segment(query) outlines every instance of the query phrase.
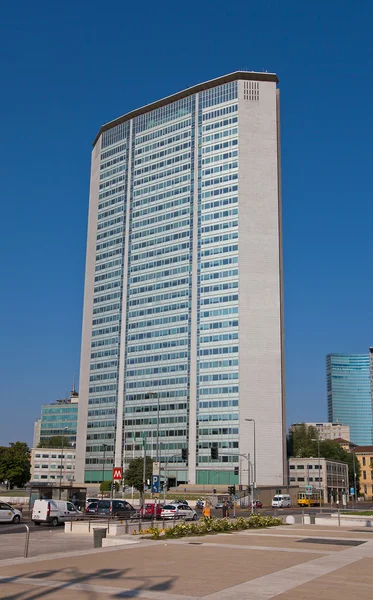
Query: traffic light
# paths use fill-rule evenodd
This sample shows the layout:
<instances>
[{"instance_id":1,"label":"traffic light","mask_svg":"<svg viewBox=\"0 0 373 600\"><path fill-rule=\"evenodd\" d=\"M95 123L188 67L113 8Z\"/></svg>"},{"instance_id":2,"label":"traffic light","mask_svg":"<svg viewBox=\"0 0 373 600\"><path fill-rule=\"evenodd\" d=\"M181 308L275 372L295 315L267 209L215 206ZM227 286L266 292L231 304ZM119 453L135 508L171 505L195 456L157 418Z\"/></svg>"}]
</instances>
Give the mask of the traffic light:
<instances>
[{"instance_id":1,"label":"traffic light","mask_svg":"<svg viewBox=\"0 0 373 600\"><path fill-rule=\"evenodd\" d=\"M218 459L218 447L214 446L212 447L211 448L211 459L216 460Z\"/></svg>"},{"instance_id":2,"label":"traffic light","mask_svg":"<svg viewBox=\"0 0 373 600\"><path fill-rule=\"evenodd\" d=\"M235 475L239 475L239 467L237 466L235 467L234 468L234 473Z\"/></svg>"},{"instance_id":3,"label":"traffic light","mask_svg":"<svg viewBox=\"0 0 373 600\"><path fill-rule=\"evenodd\" d=\"M231 495L235 495L236 490L235 485L233 485L228 487L228 493Z\"/></svg>"},{"instance_id":4,"label":"traffic light","mask_svg":"<svg viewBox=\"0 0 373 600\"><path fill-rule=\"evenodd\" d=\"M182 459L185 463L188 459L188 449L186 448L182 448Z\"/></svg>"}]
</instances>

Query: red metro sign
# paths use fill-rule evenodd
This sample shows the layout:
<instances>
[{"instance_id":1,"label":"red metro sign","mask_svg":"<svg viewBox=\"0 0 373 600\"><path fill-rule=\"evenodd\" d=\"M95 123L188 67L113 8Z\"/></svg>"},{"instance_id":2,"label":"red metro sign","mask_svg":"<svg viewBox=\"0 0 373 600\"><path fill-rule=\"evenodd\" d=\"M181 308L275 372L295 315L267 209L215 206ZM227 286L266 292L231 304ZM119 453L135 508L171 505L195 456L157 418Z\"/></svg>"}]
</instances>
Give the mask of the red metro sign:
<instances>
[{"instance_id":1,"label":"red metro sign","mask_svg":"<svg viewBox=\"0 0 373 600\"><path fill-rule=\"evenodd\" d=\"M122 480L123 476L123 471L121 467L114 467L112 476L113 480Z\"/></svg>"}]
</instances>

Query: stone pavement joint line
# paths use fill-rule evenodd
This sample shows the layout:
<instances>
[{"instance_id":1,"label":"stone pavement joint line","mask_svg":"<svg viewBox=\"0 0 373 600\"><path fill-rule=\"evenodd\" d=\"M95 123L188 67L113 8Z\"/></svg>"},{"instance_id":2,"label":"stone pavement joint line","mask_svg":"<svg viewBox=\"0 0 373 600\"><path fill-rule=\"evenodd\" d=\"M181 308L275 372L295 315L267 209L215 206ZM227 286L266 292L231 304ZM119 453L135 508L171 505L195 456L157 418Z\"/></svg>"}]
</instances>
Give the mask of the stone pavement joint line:
<instances>
[{"instance_id":1,"label":"stone pavement joint line","mask_svg":"<svg viewBox=\"0 0 373 600\"><path fill-rule=\"evenodd\" d=\"M112 595L118 598L143 598L149 600L199 600L196 596L190 596L170 593L163 591L158 592L153 590L135 589L112 587L87 584L71 584L61 581L32 578L22 578L6 577L0 576L0 582L4 584L13 583L24 585L50 588L62 591L81 591L104 594L108 595Z\"/></svg>"},{"instance_id":2,"label":"stone pavement joint line","mask_svg":"<svg viewBox=\"0 0 373 600\"><path fill-rule=\"evenodd\" d=\"M203 600L240 600L244 599L257 600L268 600L320 577L358 561L363 558L368 557L373 557L373 542L370 541L362 546L357 547L317 559L279 571L273 573L205 596L204 595Z\"/></svg>"},{"instance_id":3,"label":"stone pavement joint line","mask_svg":"<svg viewBox=\"0 0 373 600\"><path fill-rule=\"evenodd\" d=\"M231 549L264 551L287 552L291 553L318 554L316 555L324 554L326 555L331 554L335 554L335 550L318 550L291 548L272 546L266 546L244 545L246 546L235 544L224 544L205 542L198 543L194 542L190 542L175 540L168 540L168 544L176 544L174 545L183 544L181 545L189 544L202 545L206 547L212 547L216 548L225 549L229 548Z\"/></svg>"}]
</instances>

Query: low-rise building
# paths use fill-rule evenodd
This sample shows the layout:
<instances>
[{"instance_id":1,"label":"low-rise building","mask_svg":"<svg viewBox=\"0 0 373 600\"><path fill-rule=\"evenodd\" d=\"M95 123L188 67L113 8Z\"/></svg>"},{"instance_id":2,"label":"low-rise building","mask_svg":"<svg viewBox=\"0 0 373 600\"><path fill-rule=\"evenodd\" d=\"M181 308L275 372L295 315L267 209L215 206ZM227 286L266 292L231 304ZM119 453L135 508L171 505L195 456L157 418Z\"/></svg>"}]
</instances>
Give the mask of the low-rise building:
<instances>
[{"instance_id":1,"label":"low-rise building","mask_svg":"<svg viewBox=\"0 0 373 600\"><path fill-rule=\"evenodd\" d=\"M324 422L309 422L305 423L295 423L290 426L290 431L295 429L297 426L304 425L308 427L312 427L316 429L318 433L320 440L334 440L338 438L342 438L348 441L350 440L350 428L348 425L344 425L340 423Z\"/></svg>"},{"instance_id":2,"label":"low-rise building","mask_svg":"<svg viewBox=\"0 0 373 600\"><path fill-rule=\"evenodd\" d=\"M31 476L30 481L36 483L48 483L57 485L72 483L74 480L75 466L75 450L71 448L31 448Z\"/></svg>"},{"instance_id":3,"label":"low-rise building","mask_svg":"<svg viewBox=\"0 0 373 600\"><path fill-rule=\"evenodd\" d=\"M368 446L356 446L353 450L356 458L359 462L361 468L360 481L360 494L363 495L365 500L373 500L373 444Z\"/></svg>"},{"instance_id":4,"label":"low-rise building","mask_svg":"<svg viewBox=\"0 0 373 600\"><path fill-rule=\"evenodd\" d=\"M36 447L42 442L52 437L58 436L62 436L68 439L69 443L75 444L76 441L79 394L73 389L69 398L59 399L55 402L42 405L41 410L41 417L37 419L34 425L34 441L33 446Z\"/></svg>"},{"instance_id":5,"label":"low-rise building","mask_svg":"<svg viewBox=\"0 0 373 600\"><path fill-rule=\"evenodd\" d=\"M298 485L301 491L305 490L306 486L312 486L312 491L321 495L325 503L338 500L342 502L343 496L348 497L349 490L348 469L348 464L341 461L310 457L308 458L289 458L289 485Z\"/></svg>"}]
</instances>

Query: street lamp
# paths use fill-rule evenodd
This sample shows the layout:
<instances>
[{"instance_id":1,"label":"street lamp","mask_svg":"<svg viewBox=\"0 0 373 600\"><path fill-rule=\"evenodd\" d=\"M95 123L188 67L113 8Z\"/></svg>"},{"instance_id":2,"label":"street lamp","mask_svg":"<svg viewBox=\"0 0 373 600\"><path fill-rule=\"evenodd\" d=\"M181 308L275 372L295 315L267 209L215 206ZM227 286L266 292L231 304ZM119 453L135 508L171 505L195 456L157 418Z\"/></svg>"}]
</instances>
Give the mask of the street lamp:
<instances>
[{"instance_id":1,"label":"street lamp","mask_svg":"<svg viewBox=\"0 0 373 600\"><path fill-rule=\"evenodd\" d=\"M60 470L60 478L59 497L60 501L61 499L61 495L62 489L61 491L62 482L62 478L63 460L64 440L64 435L63 433L61 440L61 451ZM65 432L68 431L68 427L65 427L63 431Z\"/></svg>"},{"instance_id":2,"label":"street lamp","mask_svg":"<svg viewBox=\"0 0 373 600\"><path fill-rule=\"evenodd\" d=\"M251 481L250 474L250 453L246 454L239 454L239 456L244 457L248 462L248 500L252 501L251 502L251 513L255 512L254 511L254 503L251 492L249 495L250 486L251 488L250 481Z\"/></svg>"},{"instance_id":3,"label":"street lamp","mask_svg":"<svg viewBox=\"0 0 373 600\"><path fill-rule=\"evenodd\" d=\"M321 486L320 463L320 438L311 438L311 441L315 441L317 442L318 452L318 467L319 475L318 480L319 478L319 492L320 510L321 508Z\"/></svg>"},{"instance_id":4,"label":"street lamp","mask_svg":"<svg viewBox=\"0 0 373 600\"><path fill-rule=\"evenodd\" d=\"M253 422L254 443L254 471L253 492L253 499L255 502L256 496L257 469L256 454L256 424L254 419L252 418L246 418L245 421L252 422Z\"/></svg>"},{"instance_id":5,"label":"street lamp","mask_svg":"<svg viewBox=\"0 0 373 600\"><path fill-rule=\"evenodd\" d=\"M105 470L106 454L106 450L108 446L108 445L104 443L103 446L103 459L102 478L102 498L103 500L104 489L104 485L103 485L105 478Z\"/></svg>"}]
</instances>

